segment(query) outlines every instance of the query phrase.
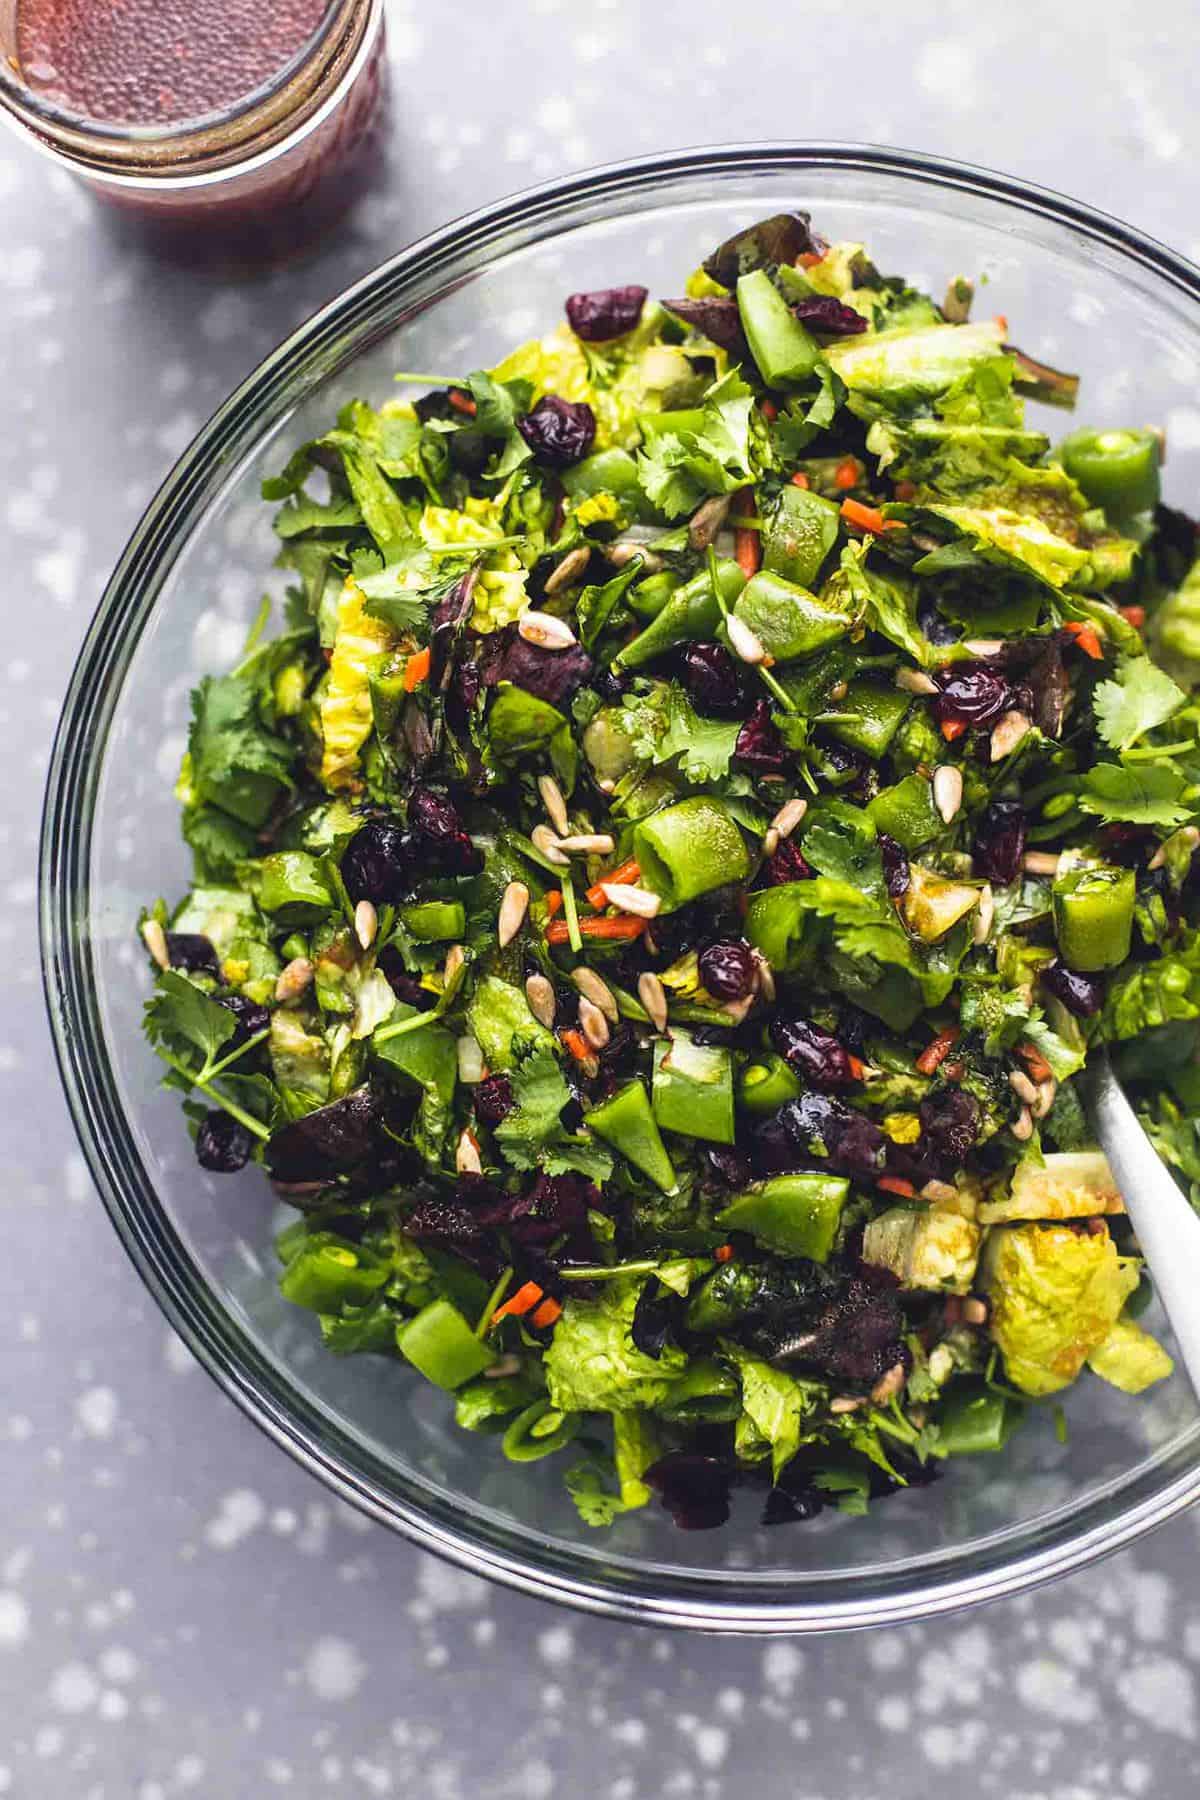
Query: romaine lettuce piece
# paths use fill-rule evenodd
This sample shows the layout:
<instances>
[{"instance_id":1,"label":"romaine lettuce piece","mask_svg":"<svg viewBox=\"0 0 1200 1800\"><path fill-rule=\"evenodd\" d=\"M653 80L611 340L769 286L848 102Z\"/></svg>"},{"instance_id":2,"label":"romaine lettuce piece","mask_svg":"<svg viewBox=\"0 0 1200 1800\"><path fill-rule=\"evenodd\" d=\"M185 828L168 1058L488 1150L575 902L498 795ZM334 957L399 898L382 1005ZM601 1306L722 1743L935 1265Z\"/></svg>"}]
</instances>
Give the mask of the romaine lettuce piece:
<instances>
[{"instance_id":1,"label":"romaine lettuce piece","mask_svg":"<svg viewBox=\"0 0 1200 1800\"><path fill-rule=\"evenodd\" d=\"M544 1358L544 1369L551 1402L562 1411L610 1411L614 1413L655 1406L669 1394L673 1382L683 1374L687 1366L686 1353L668 1341L656 1359L642 1353L633 1342L630 1328L640 1292L640 1283L610 1282L599 1301L568 1299Z\"/></svg>"},{"instance_id":2,"label":"romaine lettuce piece","mask_svg":"<svg viewBox=\"0 0 1200 1800\"><path fill-rule=\"evenodd\" d=\"M1018 1164L1013 1172L1007 1195L1000 1189L979 1207L979 1221L986 1226L1016 1220L1058 1220L1125 1212L1124 1204L1106 1156L1098 1149L1084 1151L1047 1153L1040 1163L1029 1157Z\"/></svg>"},{"instance_id":3,"label":"romaine lettuce piece","mask_svg":"<svg viewBox=\"0 0 1200 1800\"><path fill-rule=\"evenodd\" d=\"M954 1211L893 1207L867 1223L864 1234L863 1261L890 1270L904 1288L962 1294L970 1292L983 1235L978 1226Z\"/></svg>"},{"instance_id":4,"label":"romaine lettuce piece","mask_svg":"<svg viewBox=\"0 0 1200 1800\"><path fill-rule=\"evenodd\" d=\"M1169 1376L1174 1368L1174 1361L1153 1336L1132 1320L1123 1318L1118 1321L1106 1339L1087 1359L1089 1368L1107 1382L1128 1394L1139 1394L1154 1383Z\"/></svg>"},{"instance_id":5,"label":"romaine lettuce piece","mask_svg":"<svg viewBox=\"0 0 1200 1800\"><path fill-rule=\"evenodd\" d=\"M319 716L322 740L321 782L333 792L357 785L360 753L371 732L373 718L369 682L370 675L379 658L394 646L395 639L388 626L366 614L364 598L353 579L346 579L338 605L336 630L328 676L319 696Z\"/></svg>"},{"instance_id":6,"label":"romaine lettuce piece","mask_svg":"<svg viewBox=\"0 0 1200 1800\"><path fill-rule=\"evenodd\" d=\"M1137 1263L1120 1257L1109 1235L1076 1233L1065 1226L1028 1224L995 1228L988 1240L981 1266L985 1286L991 1297L991 1335L1003 1354L1009 1379L1022 1391L1036 1397L1057 1392L1075 1380L1088 1358L1106 1341L1139 1277Z\"/></svg>"},{"instance_id":7,"label":"romaine lettuce piece","mask_svg":"<svg viewBox=\"0 0 1200 1800\"><path fill-rule=\"evenodd\" d=\"M1004 359L1003 330L996 320L988 320L971 325L935 324L916 329L896 328L860 337L847 338L826 347L825 357L855 400L866 401L889 410L902 411L936 398L981 365Z\"/></svg>"}]
</instances>

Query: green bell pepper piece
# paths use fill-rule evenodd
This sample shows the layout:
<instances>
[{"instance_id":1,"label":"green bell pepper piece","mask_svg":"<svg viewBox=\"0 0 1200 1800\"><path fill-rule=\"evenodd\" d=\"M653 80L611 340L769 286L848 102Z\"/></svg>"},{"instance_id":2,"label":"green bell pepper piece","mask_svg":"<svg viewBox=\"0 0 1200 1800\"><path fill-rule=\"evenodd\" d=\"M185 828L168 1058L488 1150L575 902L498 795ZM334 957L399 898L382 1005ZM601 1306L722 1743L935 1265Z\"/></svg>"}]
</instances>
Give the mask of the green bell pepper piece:
<instances>
[{"instance_id":1,"label":"green bell pepper piece","mask_svg":"<svg viewBox=\"0 0 1200 1800\"><path fill-rule=\"evenodd\" d=\"M1069 435L1058 448L1058 457L1066 473L1077 483L1090 503L1103 509L1111 517L1124 517L1153 509L1160 499L1160 441L1152 430L1100 430L1082 429Z\"/></svg>"},{"instance_id":2,"label":"green bell pepper piece","mask_svg":"<svg viewBox=\"0 0 1200 1800\"><path fill-rule=\"evenodd\" d=\"M749 869L748 853L741 832L721 802L707 795L696 795L641 820L634 830L633 855L641 867L641 884L660 897L662 912L669 912L718 887L744 879Z\"/></svg>"},{"instance_id":3,"label":"green bell pepper piece","mask_svg":"<svg viewBox=\"0 0 1200 1800\"><path fill-rule=\"evenodd\" d=\"M610 1144L663 1191L671 1193L677 1186L677 1177L664 1144L643 1084L635 1079L620 1089L608 1099L587 1112L587 1124L590 1130Z\"/></svg>"},{"instance_id":4,"label":"green bell pepper piece","mask_svg":"<svg viewBox=\"0 0 1200 1800\"><path fill-rule=\"evenodd\" d=\"M812 491L789 484L781 490L774 505L766 512L761 533L762 567L806 589L812 586L824 561L837 540L840 524L839 508L835 503Z\"/></svg>"},{"instance_id":5,"label":"green bell pepper piece","mask_svg":"<svg viewBox=\"0 0 1200 1800\"><path fill-rule=\"evenodd\" d=\"M807 655L845 635L852 623L849 616L801 587L777 574L761 570L745 585L733 608L734 616L751 629L775 662L784 662Z\"/></svg>"},{"instance_id":6,"label":"green bell pepper piece","mask_svg":"<svg viewBox=\"0 0 1200 1800\"><path fill-rule=\"evenodd\" d=\"M1126 960L1130 951L1136 896L1136 879L1134 870L1105 865L1070 870L1056 878L1052 892L1055 932L1060 953L1069 967L1085 974L1115 968Z\"/></svg>"},{"instance_id":7,"label":"green bell pepper piece","mask_svg":"<svg viewBox=\"0 0 1200 1800\"><path fill-rule=\"evenodd\" d=\"M582 1414L558 1411L547 1397L543 1396L527 1406L505 1430L502 1440L503 1454L513 1462L530 1462L539 1460L566 1446L577 1434L583 1422Z\"/></svg>"},{"instance_id":8,"label":"green bell pepper piece","mask_svg":"<svg viewBox=\"0 0 1200 1800\"><path fill-rule=\"evenodd\" d=\"M642 495L636 462L627 451L616 447L600 451L561 471L560 479L563 489L571 499L577 500L609 492L619 499L640 507Z\"/></svg>"},{"instance_id":9,"label":"green bell pepper piece","mask_svg":"<svg viewBox=\"0 0 1200 1800\"><path fill-rule=\"evenodd\" d=\"M696 1044L688 1032L674 1028L669 1039L663 1038L655 1043L652 1091L654 1116L660 1127L679 1134L722 1144L734 1143L733 1076L729 1049Z\"/></svg>"},{"instance_id":10,"label":"green bell pepper piece","mask_svg":"<svg viewBox=\"0 0 1200 1800\"><path fill-rule=\"evenodd\" d=\"M916 851L933 839L944 827L933 801L931 781L913 772L895 785L884 789L868 804L867 810L878 830L892 837L907 851Z\"/></svg>"},{"instance_id":11,"label":"green bell pepper piece","mask_svg":"<svg viewBox=\"0 0 1200 1800\"><path fill-rule=\"evenodd\" d=\"M979 1453L1002 1450L1024 1416L1024 1406L1012 1397L971 1383L949 1393L934 1419L938 1434L937 1446L939 1454L947 1455Z\"/></svg>"},{"instance_id":12,"label":"green bell pepper piece","mask_svg":"<svg viewBox=\"0 0 1200 1800\"><path fill-rule=\"evenodd\" d=\"M784 973L794 970L803 961L809 936L808 923L813 916L805 903L810 896L798 892L806 882L782 884L753 893L750 897L744 923L745 937L770 964L773 970Z\"/></svg>"},{"instance_id":13,"label":"green bell pepper piece","mask_svg":"<svg viewBox=\"0 0 1200 1800\"><path fill-rule=\"evenodd\" d=\"M431 901L400 908L400 920L412 937L420 942L460 941L465 936L466 924L465 908L461 902Z\"/></svg>"},{"instance_id":14,"label":"green bell pepper piece","mask_svg":"<svg viewBox=\"0 0 1200 1800\"><path fill-rule=\"evenodd\" d=\"M747 1232L772 1251L824 1263L833 1247L849 1187L848 1178L814 1173L778 1176L736 1197L716 1215L717 1222L728 1229Z\"/></svg>"},{"instance_id":15,"label":"green bell pepper piece","mask_svg":"<svg viewBox=\"0 0 1200 1800\"><path fill-rule=\"evenodd\" d=\"M479 1340L464 1317L447 1299L438 1298L397 1329L396 1344L401 1352L429 1381L450 1392L481 1372L494 1360L494 1351Z\"/></svg>"},{"instance_id":16,"label":"green bell pepper piece","mask_svg":"<svg viewBox=\"0 0 1200 1800\"><path fill-rule=\"evenodd\" d=\"M742 1069L738 1077L736 1098L739 1106L752 1113L765 1114L773 1113L787 1101L798 1096L801 1091L801 1083L786 1061L774 1053L764 1053Z\"/></svg>"},{"instance_id":17,"label":"green bell pepper piece","mask_svg":"<svg viewBox=\"0 0 1200 1800\"><path fill-rule=\"evenodd\" d=\"M824 727L830 734L849 747L876 759L884 755L912 704L911 696L877 678L866 676L851 681L846 695L837 705L837 713L844 716Z\"/></svg>"},{"instance_id":18,"label":"green bell pepper piece","mask_svg":"<svg viewBox=\"0 0 1200 1800\"><path fill-rule=\"evenodd\" d=\"M613 669L639 667L683 643L713 639L722 615L707 568L675 590L661 610L645 629L612 660ZM717 580L726 606L732 606L745 584L745 577L735 561L727 558L717 562Z\"/></svg>"},{"instance_id":19,"label":"green bell pepper piece","mask_svg":"<svg viewBox=\"0 0 1200 1800\"><path fill-rule=\"evenodd\" d=\"M258 865L254 883L258 905L273 916L277 925L304 928L313 925L331 911L334 901L317 859L302 851L281 851L268 856Z\"/></svg>"},{"instance_id":20,"label":"green bell pepper piece","mask_svg":"<svg viewBox=\"0 0 1200 1800\"><path fill-rule=\"evenodd\" d=\"M361 1247L330 1233L307 1234L287 1263L279 1283L283 1296L292 1303L320 1313L336 1313L344 1306L363 1306L388 1280L391 1272L389 1264L362 1251Z\"/></svg>"},{"instance_id":21,"label":"green bell pepper piece","mask_svg":"<svg viewBox=\"0 0 1200 1800\"><path fill-rule=\"evenodd\" d=\"M765 383L772 387L787 386L801 382L811 375L820 357L820 350L816 341L796 318L766 272L760 269L739 277L735 292L743 330L755 361Z\"/></svg>"}]
</instances>

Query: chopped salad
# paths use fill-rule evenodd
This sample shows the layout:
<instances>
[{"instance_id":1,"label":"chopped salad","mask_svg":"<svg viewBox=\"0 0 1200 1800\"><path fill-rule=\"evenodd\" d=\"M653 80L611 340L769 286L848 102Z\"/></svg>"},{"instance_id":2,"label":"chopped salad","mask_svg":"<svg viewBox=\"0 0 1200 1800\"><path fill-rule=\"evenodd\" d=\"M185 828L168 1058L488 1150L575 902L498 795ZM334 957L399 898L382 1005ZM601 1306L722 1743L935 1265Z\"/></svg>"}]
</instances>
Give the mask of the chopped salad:
<instances>
[{"instance_id":1,"label":"chopped salad","mask_svg":"<svg viewBox=\"0 0 1200 1800\"><path fill-rule=\"evenodd\" d=\"M555 1463L589 1525L657 1500L686 1528L721 1525L746 1487L769 1525L845 1510L933 1478L946 1457L999 1451L1027 1413L1089 1372L1132 1395L1171 1372L1170 1356L1137 1321L1150 1291L1109 1165L1091 1140L1076 1081L1091 1044L1111 1044L1160 1152L1200 1198L1200 885L1200 573L1194 522L1160 502L1161 433L1137 429L1051 430L1079 383L1014 347L1003 317L971 317L972 283L957 277L940 302L877 270L860 244L824 242L800 211L763 220L722 243L673 299L633 285L568 297L565 321L487 370L400 376L394 397L353 403L264 486L291 584L277 634L265 609L235 670L200 681L178 791L195 885L141 917L155 981L144 1022L210 1172L259 1164L296 1217L277 1237L283 1295L311 1313L330 1352L393 1358L398 1383L435 1383L462 1429L497 1436L496 1455Z\"/></svg>"}]
</instances>

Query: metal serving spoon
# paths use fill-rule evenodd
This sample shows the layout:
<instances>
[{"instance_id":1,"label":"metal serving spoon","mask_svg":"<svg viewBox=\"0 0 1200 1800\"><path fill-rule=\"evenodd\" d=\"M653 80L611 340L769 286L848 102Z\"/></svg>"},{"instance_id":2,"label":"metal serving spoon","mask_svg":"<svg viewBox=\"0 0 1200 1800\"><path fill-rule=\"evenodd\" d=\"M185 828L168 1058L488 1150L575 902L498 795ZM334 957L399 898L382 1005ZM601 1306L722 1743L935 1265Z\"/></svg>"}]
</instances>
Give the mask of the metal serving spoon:
<instances>
[{"instance_id":1,"label":"metal serving spoon","mask_svg":"<svg viewBox=\"0 0 1200 1800\"><path fill-rule=\"evenodd\" d=\"M1162 1162L1138 1120L1104 1051L1099 1048L1089 1051L1085 1077L1089 1115L1099 1141L1108 1158L1160 1298L1169 1318L1177 1347L1198 1399L1200 1395L1200 1220Z\"/></svg>"}]
</instances>

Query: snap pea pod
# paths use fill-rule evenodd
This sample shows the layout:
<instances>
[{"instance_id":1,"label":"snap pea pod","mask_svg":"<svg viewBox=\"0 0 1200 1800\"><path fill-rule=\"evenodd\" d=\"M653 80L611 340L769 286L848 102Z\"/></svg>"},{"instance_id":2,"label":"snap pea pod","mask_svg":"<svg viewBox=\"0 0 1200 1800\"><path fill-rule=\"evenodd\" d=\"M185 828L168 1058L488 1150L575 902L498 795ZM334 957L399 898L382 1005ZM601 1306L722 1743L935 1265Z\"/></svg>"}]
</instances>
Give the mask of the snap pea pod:
<instances>
[{"instance_id":1,"label":"snap pea pod","mask_svg":"<svg viewBox=\"0 0 1200 1800\"><path fill-rule=\"evenodd\" d=\"M655 1045L652 1091L654 1117L662 1128L690 1137L723 1144L734 1143L733 1079L730 1053L726 1048L697 1044L688 1032L676 1029L669 1038L659 1039Z\"/></svg>"},{"instance_id":2,"label":"snap pea pod","mask_svg":"<svg viewBox=\"0 0 1200 1800\"><path fill-rule=\"evenodd\" d=\"M677 1188L677 1177L663 1141L643 1083L635 1079L621 1088L607 1100L592 1108L586 1117L589 1129L614 1147L663 1191L668 1192Z\"/></svg>"},{"instance_id":3,"label":"snap pea pod","mask_svg":"<svg viewBox=\"0 0 1200 1800\"><path fill-rule=\"evenodd\" d=\"M737 1104L749 1112L766 1114L774 1113L788 1100L796 1097L801 1091L801 1082L783 1058L772 1053L760 1056L742 1070L737 1082Z\"/></svg>"},{"instance_id":4,"label":"snap pea pod","mask_svg":"<svg viewBox=\"0 0 1200 1800\"><path fill-rule=\"evenodd\" d=\"M736 1197L717 1214L717 1222L731 1230L747 1231L766 1247L788 1255L824 1262L832 1249L849 1187L848 1178L817 1173L778 1176Z\"/></svg>"},{"instance_id":5,"label":"snap pea pod","mask_svg":"<svg viewBox=\"0 0 1200 1800\"><path fill-rule=\"evenodd\" d=\"M1069 967L1083 973L1094 973L1117 967L1126 960L1130 951L1136 899L1136 878L1133 870L1104 866L1070 870L1056 879L1052 893L1055 931L1060 953Z\"/></svg>"},{"instance_id":6,"label":"snap pea pod","mask_svg":"<svg viewBox=\"0 0 1200 1800\"><path fill-rule=\"evenodd\" d=\"M643 819L634 830L634 857L640 866L642 883L661 898L663 912L671 911L720 886L743 879L749 870L749 860L743 835L722 803L712 797L697 795Z\"/></svg>"},{"instance_id":7,"label":"snap pea pod","mask_svg":"<svg viewBox=\"0 0 1200 1800\"><path fill-rule=\"evenodd\" d=\"M480 1341L462 1314L446 1299L439 1297L396 1330L396 1344L401 1353L431 1382L447 1390L453 1390L480 1373L493 1361L494 1352Z\"/></svg>"},{"instance_id":8,"label":"snap pea pod","mask_svg":"<svg viewBox=\"0 0 1200 1800\"><path fill-rule=\"evenodd\" d=\"M1089 501L1115 518L1151 510L1159 501L1160 442L1156 434L1147 430L1080 430L1069 435L1059 447L1058 454L1064 470L1076 481Z\"/></svg>"},{"instance_id":9,"label":"snap pea pod","mask_svg":"<svg viewBox=\"0 0 1200 1800\"><path fill-rule=\"evenodd\" d=\"M682 643L712 639L721 621L721 610L707 568L674 591L652 622L612 660L613 670L638 668ZM745 575L730 558L717 561L717 578L722 596L727 606L732 606L745 584Z\"/></svg>"}]
</instances>

